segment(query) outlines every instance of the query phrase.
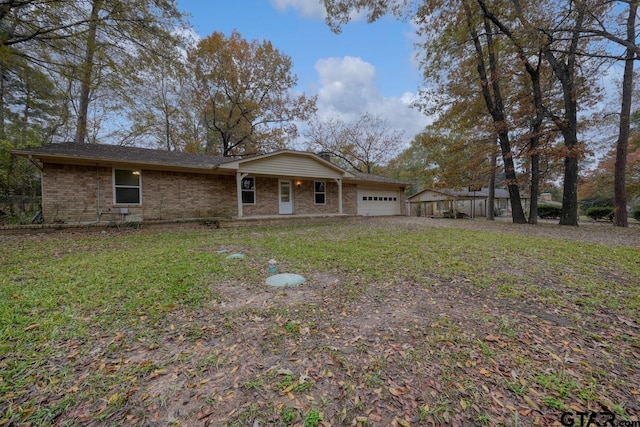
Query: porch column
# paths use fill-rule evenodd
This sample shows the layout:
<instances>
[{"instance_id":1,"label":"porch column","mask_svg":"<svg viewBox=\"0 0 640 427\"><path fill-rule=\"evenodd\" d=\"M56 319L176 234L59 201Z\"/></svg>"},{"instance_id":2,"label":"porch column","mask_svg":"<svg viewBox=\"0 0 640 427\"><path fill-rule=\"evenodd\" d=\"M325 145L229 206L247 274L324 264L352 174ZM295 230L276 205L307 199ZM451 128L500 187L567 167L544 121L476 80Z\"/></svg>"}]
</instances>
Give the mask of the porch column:
<instances>
[{"instance_id":1,"label":"porch column","mask_svg":"<svg viewBox=\"0 0 640 427\"><path fill-rule=\"evenodd\" d=\"M338 178L335 179L335 180L338 186L338 200L339 214L343 214L343 200L342 183L342 179Z\"/></svg>"},{"instance_id":2,"label":"porch column","mask_svg":"<svg viewBox=\"0 0 640 427\"><path fill-rule=\"evenodd\" d=\"M246 173L236 172L237 199L237 214L238 218L242 218L243 216L242 190L242 179L246 177L248 174Z\"/></svg>"}]
</instances>

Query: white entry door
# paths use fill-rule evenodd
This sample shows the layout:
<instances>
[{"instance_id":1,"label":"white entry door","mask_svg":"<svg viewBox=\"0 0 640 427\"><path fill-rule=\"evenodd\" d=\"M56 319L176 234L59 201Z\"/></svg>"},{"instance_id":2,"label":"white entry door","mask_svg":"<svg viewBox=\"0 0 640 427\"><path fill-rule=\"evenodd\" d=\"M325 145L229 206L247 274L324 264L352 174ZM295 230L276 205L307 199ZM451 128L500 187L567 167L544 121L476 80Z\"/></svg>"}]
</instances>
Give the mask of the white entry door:
<instances>
[{"instance_id":1,"label":"white entry door","mask_svg":"<svg viewBox=\"0 0 640 427\"><path fill-rule=\"evenodd\" d=\"M293 214L293 207L292 180L279 180L279 214Z\"/></svg>"}]
</instances>

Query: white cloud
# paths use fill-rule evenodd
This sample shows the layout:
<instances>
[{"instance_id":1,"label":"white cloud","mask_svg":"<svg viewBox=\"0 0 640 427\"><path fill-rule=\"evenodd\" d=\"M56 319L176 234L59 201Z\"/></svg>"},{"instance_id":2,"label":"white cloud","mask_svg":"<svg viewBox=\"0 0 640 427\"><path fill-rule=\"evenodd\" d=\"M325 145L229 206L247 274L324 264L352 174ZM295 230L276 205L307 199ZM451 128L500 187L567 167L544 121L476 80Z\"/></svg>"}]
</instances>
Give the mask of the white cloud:
<instances>
[{"instance_id":1,"label":"white cloud","mask_svg":"<svg viewBox=\"0 0 640 427\"><path fill-rule=\"evenodd\" d=\"M318 92L318 114L321 119L336 118L346 121L351 121L366 113L379 115L387 121L393 128L404 131L406 138L410 140L428 124L429 119L419 111L411 107L411 103L416 99L416 95L409 92L404 93L401 97L384 97L376 83L376 71L373 65L359 58L347 56L343 58L328 58L317 61L315 68L319 75L320 85Z\"/></svg>"},{"instance_id":2,"label":"white cloud","mask_svg":"<svg viewBox=\"0 0 640 427\"><path fill-rule=\"evenodd\" d=\"M327 16L325 7L322 0L271 0L271 5L282 13L286 13L290 9L296 12L302 17L310 19L319 19L324 20ZM366 15L365 11L358 12L354 11L350 13L350 21L360 21L365 19Z\"/></svg>"},{"instance_id":3,"label":"white cloud","mask_svg":"<svg viewBox=\"0 0 640 427\"><path fill-rule=\"evenodd\" d=\"M306 18L315 18L324 19L326 15L326 11L321 0L272 0L271 2L273 6L281 12L287 12L288 8L298 12L302 16Z\"/></svg>"}]
</instances>

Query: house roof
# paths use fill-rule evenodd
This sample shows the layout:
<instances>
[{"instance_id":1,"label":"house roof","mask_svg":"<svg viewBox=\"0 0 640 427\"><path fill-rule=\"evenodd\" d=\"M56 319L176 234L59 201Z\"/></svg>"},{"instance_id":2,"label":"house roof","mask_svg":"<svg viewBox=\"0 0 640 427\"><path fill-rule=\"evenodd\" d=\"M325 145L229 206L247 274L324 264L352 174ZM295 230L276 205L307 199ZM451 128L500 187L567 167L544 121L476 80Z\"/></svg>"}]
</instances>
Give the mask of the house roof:
<instances>
[{"instance_id":1,"label":"house roof","mask_svg":"<svg viewBox=\"0 0 640 427\"><path fill-rule=\"evenodd\" d=\"M216 170L220 173L232 173L247 164L280 155L297 156L301 158L312 159L327 168L336 172L346 179L355 181L408 186L409 183L385 177L363 173L351 173L313 153L293 150L282 150L270 153L240 158L227 157L134 147L103 144L91 144L60 143L12 151L12 154L32 159L36 159L43 163L54 163L92 165L101 164L115 164L158 169L209 171Z\"/></svg>"},{"instance_id":2,"label":"house roof","mask_svg":"<svg viewBox=\"0 0 640 427\"><path fill-rule=\"evenodd\" d=\"M46 162L59 161L63 163L92 164L103 162L136 165L152 165L164 167L173 167L189 169L216 169L221 164L235 159L216 156L133 147L102 144L87 144L61 143L32 148L11 151L13 154L29 158L34 158Z\"/></svg>"},{"instance_id":3,"label":"house roof","mask_svg":"<svg viewBox=\"0 0 640 427\"><path fill-rule=\"evenodd\" d=\"M383 176L370 174L361 172L351 172L358 181L365 181L374 183L391 184L403 186L408 186L411 184L405 181L395 179Z\"/></svg>"},{"instance_id":4,"label":"house roof","mask_svg":"<svg viewBox=\"0 0 640 427\"><path fill-rule=\"evenodd\" d=\"M477 198L487 198L489 194L489 187L484 187L479 191L474 192L466 190L442 189L425 189L415 194L408 197L407 200L411 200L418 197L426 192L434 192L458 198L463 198L463 199L476 197ZM509 194L508 190L496 188L495 190L494 197L497 199L509 199Z\"/></svg>"}]
</instances>

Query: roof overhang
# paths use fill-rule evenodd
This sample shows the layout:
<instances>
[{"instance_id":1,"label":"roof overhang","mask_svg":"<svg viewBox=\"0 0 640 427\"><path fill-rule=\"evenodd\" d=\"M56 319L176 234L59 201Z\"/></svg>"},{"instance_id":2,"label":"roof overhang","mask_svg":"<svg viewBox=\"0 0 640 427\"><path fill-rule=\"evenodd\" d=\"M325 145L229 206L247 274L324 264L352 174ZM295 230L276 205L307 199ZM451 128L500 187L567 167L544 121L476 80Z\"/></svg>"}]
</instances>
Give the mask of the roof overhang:
<instances>
[{"instance_id":1,"label":"roof overhang","mask_svg":"<svg viewBox=\"0 0 640 427\"><path fill-rule=\"evenodd\" d=\"M218 165L204 166L192 166L159 162L123 159L105 158L98 157L91 155L77 155L45 153L27 150L12 150L11 154L28 159L42 170L42 165L49 163L55 164L72 165L103 167L129 167L133 169L159 170L177 172L205 173L228 174L230 172L218 170Z\"/></svg>"}]
</instances>

